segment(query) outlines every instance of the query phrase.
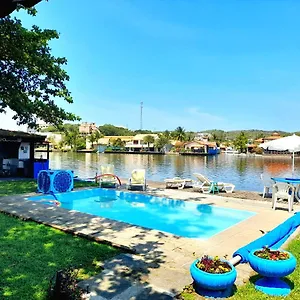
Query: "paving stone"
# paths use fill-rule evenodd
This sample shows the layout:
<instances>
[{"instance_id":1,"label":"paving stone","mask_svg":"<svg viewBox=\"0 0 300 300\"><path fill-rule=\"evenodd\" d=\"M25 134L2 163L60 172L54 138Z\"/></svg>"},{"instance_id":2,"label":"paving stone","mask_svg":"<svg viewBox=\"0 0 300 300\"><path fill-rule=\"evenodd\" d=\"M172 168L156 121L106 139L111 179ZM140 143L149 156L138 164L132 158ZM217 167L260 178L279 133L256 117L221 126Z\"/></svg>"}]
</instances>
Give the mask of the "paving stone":
<instances>
[{"instance_id":1,"label":"paving stone","mask_svg":"<svg viewBox=\"0 0 300 300\"><path fill-rule=\"evenodd\" d=\"M126 290L134 284L129 278L123 277L112 271L108 271L106 270L98 275L93 277L88 280L82 281L78 284L80 287L85 288L88 284L90 293L96 293L96 295L107 299L111 299L116 296L120 294Z\"/></svg>"}]
</instances>

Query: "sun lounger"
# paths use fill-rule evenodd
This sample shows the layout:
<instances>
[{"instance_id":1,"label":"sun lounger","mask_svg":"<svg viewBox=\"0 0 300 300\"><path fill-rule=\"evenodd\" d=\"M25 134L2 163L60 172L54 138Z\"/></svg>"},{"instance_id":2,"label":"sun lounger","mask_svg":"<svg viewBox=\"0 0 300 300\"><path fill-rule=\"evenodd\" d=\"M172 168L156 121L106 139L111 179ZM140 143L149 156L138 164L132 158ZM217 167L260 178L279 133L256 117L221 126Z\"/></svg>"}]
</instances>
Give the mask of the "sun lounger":
<instances>
[{"instance_id":1,"label":"sun lounger","mask_svg":"<svg viewBox=\"0 0 300 300\"><path fill-rule=\"evenodd\" d=\"M100 187L105 188L114 188L117 186L118 182L116 177L114 174L114 166L112 165L102 165L101 168L101 175L99 178L99 183Z\"/></svg>"},{"instance_id":2,"label":"sun lounger","mask_svg":"<svg viewBox=\"0 0 300 300\"><path fill-rule=\"evenodd\" d=\"M199 173L195 173L193 174L197 179L193 186L195 189L198 189L204 193L210 193L211 191L215 191L216 189L219 191L224 191L227 193L232 193L235 187L235 185L230 183L219 182L215 182L210 180L206 177L203 175Z\"/></svg>"},{"instance_id":3,"label":"sun lounger","mask_svg":"<svg viewBox=\"0 0 300 300\"><path fill-rule=\"evenodd\" d=\"M175 188L182 189L186 187L192 187L192 180L190 179L183 179L179 177L175 177L172 179L166 179L164 180L166 184L166 188Z\"/></svg>"},{"instance_id":4,"label":"sun lounger","mask_svg":"<svg viewBox=\"0 0 300 300\"><path fill-rule=\"evenodd\" d=\"M136 169L132 171L131 178L129 178L128 187L129 190L138 189L142 189L144 192L146 189L146 182L145 173L145 169Z\"/></svg>"}]
</instances>

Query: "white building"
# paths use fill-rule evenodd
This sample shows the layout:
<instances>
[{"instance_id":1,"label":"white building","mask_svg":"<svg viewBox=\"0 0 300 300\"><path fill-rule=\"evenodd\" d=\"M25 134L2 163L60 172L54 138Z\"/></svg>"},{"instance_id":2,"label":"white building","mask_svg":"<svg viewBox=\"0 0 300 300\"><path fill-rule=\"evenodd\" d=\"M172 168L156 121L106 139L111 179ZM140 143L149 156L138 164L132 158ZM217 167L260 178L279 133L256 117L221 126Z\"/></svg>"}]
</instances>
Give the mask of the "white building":
<instances>
[{"instance_id":1,"label":"white building","mask_svg":"<svg viewBox=\"0 0 300 300\"><path fill-rule=\"evenodd\" d=\"M154 140L158 139L158 135L156 134L136 134L131 141L127 142L126 143L125 148L126 146L126 150L133 152L139 152L144 150L147 151L155 151L155 148L154 143L150 143L148 146L148 144L144 142L144 138L149 135L154 137Z\"/></svg>"}]
</instances>

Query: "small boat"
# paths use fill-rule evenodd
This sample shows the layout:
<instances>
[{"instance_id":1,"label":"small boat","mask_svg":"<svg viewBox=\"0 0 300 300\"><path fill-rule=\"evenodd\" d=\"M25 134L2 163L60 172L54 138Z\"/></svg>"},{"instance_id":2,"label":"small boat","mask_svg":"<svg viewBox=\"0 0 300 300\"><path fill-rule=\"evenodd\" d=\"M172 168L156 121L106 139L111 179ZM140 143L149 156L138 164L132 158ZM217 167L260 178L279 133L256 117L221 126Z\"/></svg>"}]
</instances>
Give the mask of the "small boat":
<instances>
[{"instance_id":1,"label":"small boat","mask_svg":"<svg viewBox=\"0 0 300 300\"><path fill-rule=\"evenodd\" d=\"M240 152L238 150L234 150L232 147L228 147L224 150L226 151L223 151L223 153L228 154L237 154Z\"/></svg>"}]
</instances>

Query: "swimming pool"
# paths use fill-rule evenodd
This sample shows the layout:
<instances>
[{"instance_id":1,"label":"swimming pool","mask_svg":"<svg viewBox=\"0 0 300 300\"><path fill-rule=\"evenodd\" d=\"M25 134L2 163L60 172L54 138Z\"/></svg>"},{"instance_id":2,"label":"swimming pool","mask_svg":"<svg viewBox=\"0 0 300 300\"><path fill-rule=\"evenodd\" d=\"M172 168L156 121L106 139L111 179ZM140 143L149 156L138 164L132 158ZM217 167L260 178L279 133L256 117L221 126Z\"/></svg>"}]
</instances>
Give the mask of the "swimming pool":
<instances>
[{"instance_id":1,"label":"swimming pool","mask_svg":"<svg viewBox=\"0 0 300 300\"><path fill-rule=\"evenodd\" d=\"M157 197L143 194L96 188L87 190L76 191L67 193L58 194L54 195L59 202L56 202L53 195L46 195L30 197L29 200L41 202L50 205L59 205L63 208L91 214L148 228L166 232L176 235L191 238L197 238L206 239L240 222L249 218L255 214L254 212L225 208L204 204L200 204L196 202Z\"/></svg>"}]
</instances>

